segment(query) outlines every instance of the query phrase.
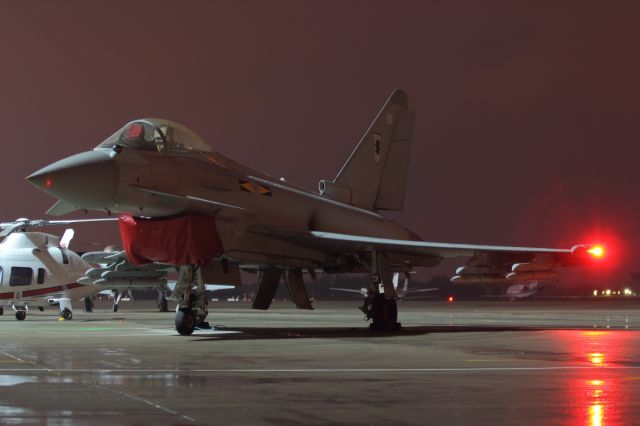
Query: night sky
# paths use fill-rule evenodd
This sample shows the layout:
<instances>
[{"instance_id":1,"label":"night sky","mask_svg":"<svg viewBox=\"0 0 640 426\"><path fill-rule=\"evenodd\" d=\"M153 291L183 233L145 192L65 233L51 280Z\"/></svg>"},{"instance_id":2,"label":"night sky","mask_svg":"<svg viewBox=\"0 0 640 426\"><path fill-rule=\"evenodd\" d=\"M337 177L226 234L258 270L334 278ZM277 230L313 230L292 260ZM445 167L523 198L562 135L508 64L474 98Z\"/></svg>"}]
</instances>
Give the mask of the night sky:
<instances>
[{"instance_id":1,"label":"night sky","mask_svg":"<svg viewBox=\"0 0 640 426\"><path fill-rule=\"evenodd\" d=\"M640 241L638 185L640 76L640 7L638 2L442 1L232 1L107 1L0 1L0 118L4 159L0 171L3 193L0 216L4 221L20 217L40 218L55 200L27 184L23 177L51 162L80 151L90 149L131 119L151 116L172 119L190 127L223 154L245 164L313 190L320 178L333 178L391 91L396 87L408 91L411 107L417 112L405 212L392 215L429 241L558 246L600 239L617 249L608 274L622 281L634 270ZM97 240L106 244L116 239L115 226L102 229L77 226L78 245Z\"/></svg>"}]
</instances>

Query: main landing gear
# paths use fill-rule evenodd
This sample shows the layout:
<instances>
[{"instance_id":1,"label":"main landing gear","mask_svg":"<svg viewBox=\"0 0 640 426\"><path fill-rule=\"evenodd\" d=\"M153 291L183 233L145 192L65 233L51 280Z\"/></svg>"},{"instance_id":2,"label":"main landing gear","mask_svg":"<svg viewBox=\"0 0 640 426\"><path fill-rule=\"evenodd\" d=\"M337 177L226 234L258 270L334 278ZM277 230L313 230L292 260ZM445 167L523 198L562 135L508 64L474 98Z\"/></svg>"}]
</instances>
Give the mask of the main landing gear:
<instances>
[{"instance_id":1,"label":"main landing gear","mask_svg":"<svg viewBox=\"0 0 640 426\"><path fill-rule=\"evenodd\" d=\"M401 331L401 323L397 322L398 314L396 299L387 299L384 294L379 293L375 294L369 293L364 303L360 308L363 312L365 314L366 320L371 320L369 327L371 331L383 332Z\"/></svg>"},{"instance_id":2,"label":"main landing gear","mask_svg":"<svg viewBox=\"0 0 640 426\"><path fill-rule=\"evenodd\" d=\"M205 320L208 314L206 294L205 287L200 268L194 265L182 265L179 270L179 277L172 298L177 299L178 303L175 320L175 327L179 334L184 335L191 335L195 328L212 328ZM195 290L192 290L195 285Z\"/></svg>"},{"instance_id":3,"label":"main landing gear","mask_svg":"<svg viewBox=\"0 0 640 426\"><path fill-rule=\"evenodd\" d=\"M60 318L64 320L70 320L73 318L71 300L68 298L62 298L59 300L60 314Z\"/></svg>"},{"instance_id":4,"label":"main landing gear","mask_svg":"<svg viewBox=\"0 0 640 426\"><path fill-rule=\"evenodd\" d=\"M61 311L61 318L63 318L65 320L71 320L73 317L72 312L70 309L66 308Z\"/></svg>"},{"instance_id":5,"label":"main landing gear","mask_svg":"<svg viewBox=\"0 0 640 426\"><path fill-rule=\"evenodd\" d=\"M159 312L169 312L167 298L164 290L159 290L158 293L158 301L157 305L159 309Z\"/></svg>"},{"instance_id":6,"label":"main landing gear","mask_svg":"<svg viewBox=\"0 0 640 426\"><path fill-rule=\"evenodd\" d=\"M83 298L84 311L87 312L92 312L94 307L94 304L92 298L89 296L87 296Z\"/></svg>"},{"instance_id":7,"label":"main landing gear","mask_svg":"<svg viewBox=\"0 0 640 426\"><path fill-rule=\"evenodd\" d=\"M371 285L363 304L360 309L365 315L365 319L371 321L370 330L377 332L392 332L401 330L401 323L398 322L397 296L392 281L392 275L390 270L388 257L383 253L373 252L371 266Z\"/></svg>"}]
</instances>

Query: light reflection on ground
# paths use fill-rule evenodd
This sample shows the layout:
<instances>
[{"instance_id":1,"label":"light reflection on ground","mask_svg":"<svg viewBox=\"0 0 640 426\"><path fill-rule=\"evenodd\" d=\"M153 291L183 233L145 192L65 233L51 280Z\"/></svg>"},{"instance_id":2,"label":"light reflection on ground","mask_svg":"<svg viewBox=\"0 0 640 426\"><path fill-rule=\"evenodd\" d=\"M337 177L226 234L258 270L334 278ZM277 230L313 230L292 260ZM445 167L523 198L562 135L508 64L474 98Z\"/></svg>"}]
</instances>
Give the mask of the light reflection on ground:
<instances>
[{"instance_id":1,"label":"light reflection on ground","mask_svg":"<svg viewBox=\"0 0 640 426\"><path fill-rule=\"evenodd\" d=\"M635 335L624 331L598 331L564 330L551 333L554 337L560 340L570 355L579 365L588 366L592 368L576 370L575 376L569 379L566 387L569 394L567 399L573 411L571 415L573 419L572 424L596 426L624 423L624 413L621 408L627 404L630 391L626 389L624 380L625 370L620 368L634 361L629 342Z\"/></svg>"},{"instance_id":2,"label":"light reflection on ground","mask_svg":"<svg viewBox=\"0 0 640 426\"><path fill-rule=\"evenodd\" d=\"M189 417L206 424L215 416L223 424L425 424L555 424L588 425L640 424L640 408L633 398L640 393L640 333L632 329L640 322L638 309L589 309L576 305L538 303L464 305L417 304L403 303L402 314L405 332L392 336L371 335L360 323L348 323L353 317L352 306L331 311L298 312L292 309L258 314L233 308L217 315L224 318L229 333L211 332L184 339L167 326L167 318L158 314L138 313L116 330L107 312L104 322L79 311L78 318L87 317L87 322L64 323L40 321L17 323L0 317L0 328L7 343L0 351L0 423L70 425L133 424L189 424ZM452 311L459 327L443 325ZM552 329L560 324L583 329Z\"/></svg>"}]
</instances>

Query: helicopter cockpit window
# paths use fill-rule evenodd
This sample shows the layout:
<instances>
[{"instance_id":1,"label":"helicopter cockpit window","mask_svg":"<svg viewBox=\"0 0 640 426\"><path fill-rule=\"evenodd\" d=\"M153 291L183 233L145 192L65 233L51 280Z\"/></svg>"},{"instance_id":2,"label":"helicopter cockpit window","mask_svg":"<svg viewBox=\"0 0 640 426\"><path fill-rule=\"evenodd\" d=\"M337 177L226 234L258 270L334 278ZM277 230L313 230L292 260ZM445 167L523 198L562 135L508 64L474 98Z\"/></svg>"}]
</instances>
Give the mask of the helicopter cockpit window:
<instances>
[{"instance_id":1,"label":"helicopter cockpit window","mask_svg":"<svg viewBox=\"0 0 640 426\"><path fill-rule=\"evenodd\" d=\"M100 148L111 148L116 145L119 145L134 149L147 150L154 150L160 152L214 152L199 136L184 126L167 120L157 119L145 119L131 122L126 125L98 146Z\"/></svg>"}]
</instances>

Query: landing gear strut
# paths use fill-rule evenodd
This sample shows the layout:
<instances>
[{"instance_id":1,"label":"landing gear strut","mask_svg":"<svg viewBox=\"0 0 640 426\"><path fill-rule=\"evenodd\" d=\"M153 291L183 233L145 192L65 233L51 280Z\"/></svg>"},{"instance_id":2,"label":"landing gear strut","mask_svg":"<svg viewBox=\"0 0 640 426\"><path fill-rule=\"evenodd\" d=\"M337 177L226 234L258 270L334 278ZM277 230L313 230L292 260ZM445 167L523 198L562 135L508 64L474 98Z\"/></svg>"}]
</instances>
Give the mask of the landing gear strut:
<instances>
[{"instance_id":1,"label":"landing gear strut","mask_svg":"<svg viewBox=\"0 0 640 426\"><path fill-rule=\"evenodd\" d=\"M369 295L360 309L365 313L366 319L372 321L369 327L372 331L382 332L399 331L401 330L401 323L397 322L397 304L395 299L387 299L384 294L377 293L379 294Z\"/></svg>"},{"instance_id":2,"label":"landing gear strut","mask_svg":"<svg viewBox=\"0 0 640 426\"><path fill-rule=\"evenodd\" d=\"M87 296L83 298L84 310L86 312L92 312L93 310L94 304L90 296Z\"/></svg>"},{"instance_id":3,"label":"landing gear strut","mask_svg":"<svg viewBox=\"0 0 640 426\"><path fill-rule=\"evenodd\" d=\"M205 320L208 314L206 294L204 282L202 278L202 273L199 267L192 265L182 265L179 270L179 277L172 298L178 299L178 308L176 313L175 322L176 329L180 335L191 335L196 327L201 328L212 328ZM195 291L191 290L195 285Z\"/></svg>"},{"instance_id":4,"label":"landing gear strut","mask_svg":"<svg viewBox=\"0 0 640 426\"><path fill-rule=\"evenodd\" d=\"M119 304L121 300L122 296L122 292L118 292L120 291L114 289L113 291L112 289L113 305L112 310L113 312L117 312L118 310Z\"/></svg>"},{"instance_id":5,"label":"landing gear strut","mask_svg":"<svg viewBox=\"0 0 640 426\"><path fill-rule=\"evenodd\" d=\"M371 285L368 291L363 304L360 309L365 315L365 320L371 320L370 330L378 332L384 332L401 331L401 323L397 322L398 314L395 289L392 282L392 276L389 264L389 260L385 253L374 252L372 252L371 267Z\"/></svg>"},{"instance_id":6,"label":"landing gear strut","mask_svg":"<svg viewBox=\"0 0 640 426\"><path fill-rule=\"evenodd\" d=\"M159 312L169 312L167 298L164 290L159 290L158 295L158 303L157 303L159 310Z\"/></svg>"}]
</instances>

